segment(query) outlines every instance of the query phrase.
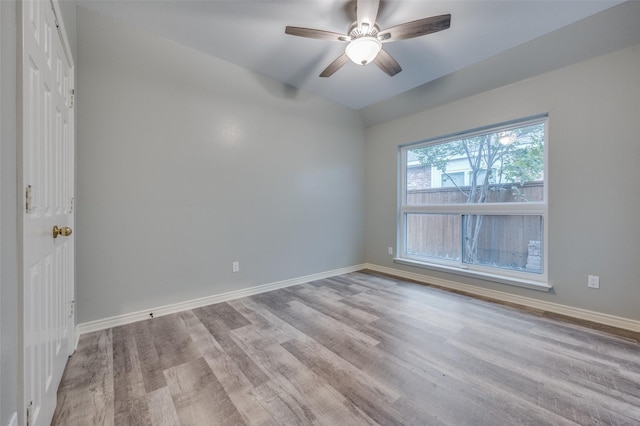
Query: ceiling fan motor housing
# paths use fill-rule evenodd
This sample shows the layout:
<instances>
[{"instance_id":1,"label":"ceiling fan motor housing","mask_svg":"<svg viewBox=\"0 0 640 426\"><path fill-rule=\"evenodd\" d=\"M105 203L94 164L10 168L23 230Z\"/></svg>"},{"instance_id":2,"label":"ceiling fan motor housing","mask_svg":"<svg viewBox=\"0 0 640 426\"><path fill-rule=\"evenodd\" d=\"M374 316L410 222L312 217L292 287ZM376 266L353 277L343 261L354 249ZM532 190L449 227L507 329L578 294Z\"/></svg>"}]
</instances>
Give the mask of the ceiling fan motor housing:
<instances>
[{"instance_id":1,"label":"ceiling fan motor housing","mask_svg":"<svg viewBox=\"0 0 640 426\"><path fill-rule=\"evenodd\" d=\"M350 26L347 32L353 40L354 39L365 36L369 36L376 37L380 30L377 24L370 25L366 24L363 24L363 28L359 28L357 21L354 21Z\"/></svg>"},{"instance_id":2,"label":"ceiling fan motor housing","mask_svg":"<svg viewBox=\"0 0 640 426\"><path fill-rule=\"evenodd\" d=\"M356 9L357 20L351 24L346 34L329 31L300 27L286 26L285 33L296 36L326 40L330 40L348 43L344 53L337 58L322 71L319 77L328 77L332 75L350 60L359 65L364 65L373 62L384 72L391 77L402 71L402 69L396 60L382 48L382 43L413 38L443 30L449 28L451 15L449 14L419 19L390 27L381 32L377 22L380 0L357 0Z\"/></svg>"}]
</instances>

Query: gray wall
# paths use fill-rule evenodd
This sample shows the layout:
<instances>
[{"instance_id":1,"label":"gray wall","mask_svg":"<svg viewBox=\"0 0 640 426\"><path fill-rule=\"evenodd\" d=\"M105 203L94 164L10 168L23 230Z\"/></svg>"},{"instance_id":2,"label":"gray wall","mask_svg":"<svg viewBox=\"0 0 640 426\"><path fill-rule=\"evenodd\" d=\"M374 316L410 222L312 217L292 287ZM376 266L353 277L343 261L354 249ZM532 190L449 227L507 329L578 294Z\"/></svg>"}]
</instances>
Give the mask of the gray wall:
<instances>
[{"instance_id":1,"label":"gray wall","mask_svg":"<svg viewBox=\"0 0 640 426\"><path fill-rule=\"evenodd\" d=\"M234 65L134 29L78 7L77 110L78 181L77 198L77 294L79 323L359 264L364 261L364 128L356 112L299 92ZM240 273L231 274L231 263L240 260Z\"/></svg>"},{"instance_id":2,"label":"gray wall","mask_svg":"<svg viewBox=\"0 0 640 426\"><path fill-rule=\"evenodd\" d=\"M74 62L77 55L76 25L76 0L57 0L60 10L61 15L60 19L62 19L69 44L69 46Z\"/></svg>"},{"instance_id":3,"label":"gray wall","mask_svg":"<svg viewBox=\"0 0 640 426\"><path fill-rule=\"evenodd\" d=\"M0 1L0 179L0 355L0 425L7 425L17 408L16 390L17 386L18 356L17 348L18 344L18 315L17 310L18 294L17 261L16 254L17 250L16 193L16 77L16 1Z\"/></svg>"},{"instance_id":4,"label":"gray wall","mask_svg":"<svg viewBox=\"0 0 640 426\"><path fill-rule=\"evenodd\" d=\"M636 219L640 208L640 192L637 187L640 180L640 146L638 142L640 109L640 44L632 47L523 81L379 125L367 129L366 164L366 256L367 262L586 309L633 319L640 320L640 287L636 267L640 254L640 228ZM549 276L555 290L545 293L394 264L386 249L396 243L397 169L397 145L545 112L549 112L549 170ZM587 274L600 275L601 289L587 289Z\"/></svg>"}]
</instances>

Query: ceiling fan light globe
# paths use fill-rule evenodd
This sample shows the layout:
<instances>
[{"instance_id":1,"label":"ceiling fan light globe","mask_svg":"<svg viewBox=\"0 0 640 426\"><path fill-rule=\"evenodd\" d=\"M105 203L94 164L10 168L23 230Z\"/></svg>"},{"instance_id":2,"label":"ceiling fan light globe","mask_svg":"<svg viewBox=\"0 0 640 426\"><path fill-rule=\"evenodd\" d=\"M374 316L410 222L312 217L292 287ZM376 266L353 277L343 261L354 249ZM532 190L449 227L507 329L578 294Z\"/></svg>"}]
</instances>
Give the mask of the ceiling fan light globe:
<instances>
[{"instance_id":1,"label":"ceiling fan light globe","mask_svg":"<svg viewBox=\"0 0 640 426\"><path fill-rule=\"evenodd\" d=\"M346 55L348 56L350 60L359 65L365 65L373 61L381 50L382 46L381 42L376 37L368 36L364 36L353 40L348 44L345 50Z\"/></svg>"},{"instance_id":2,"label":"ceiling fan light globe","mask_svg":"<svg viewBox=\"0 0 640 426\"><path fill-rule=\"evenodd\" d=\"M511 132L505 131L499 133L498 137L498 141L501 145L506 146L508 146L512 144L517 140L516 135Z\"/></svg>"}]
</instances>

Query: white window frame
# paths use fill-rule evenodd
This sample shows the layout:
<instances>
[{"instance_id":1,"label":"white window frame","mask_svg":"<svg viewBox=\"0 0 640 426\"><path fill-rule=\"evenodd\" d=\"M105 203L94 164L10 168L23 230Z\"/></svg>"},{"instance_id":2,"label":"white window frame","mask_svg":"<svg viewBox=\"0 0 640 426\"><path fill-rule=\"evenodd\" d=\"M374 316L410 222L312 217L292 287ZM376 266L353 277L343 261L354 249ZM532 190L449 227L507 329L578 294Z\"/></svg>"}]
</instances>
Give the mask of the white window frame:
<instances>
[{"instance_id":1,"label":"white window frame","mask_svg":"<svg viewBox=\"0 0 640 426\"><path fill-rule=\"evenodd\" d=\"M548 190L549 186L548 163L548 154L549 150L548 139L549 127L547 114L539 115L480 128L402 145L398 147L399 174L398 181L397 256L393 262L444 272L542 291L548 291L552 288L548 278ZM543 202L521 202L499 203L412 205L407 205L407 151L426 146L445 143L467 137L483 134L505 131L538 123L543 123L545 128L544 135L544 174ZM435 259L427 261L423 258L418 258L407 253L406 236L406 215L413 213L424 213L470 215L533 215L542 217L542 273L511 270L467 263L463 263L462 252L459 261L448 261Z\"/></svg>"}]
</instances>

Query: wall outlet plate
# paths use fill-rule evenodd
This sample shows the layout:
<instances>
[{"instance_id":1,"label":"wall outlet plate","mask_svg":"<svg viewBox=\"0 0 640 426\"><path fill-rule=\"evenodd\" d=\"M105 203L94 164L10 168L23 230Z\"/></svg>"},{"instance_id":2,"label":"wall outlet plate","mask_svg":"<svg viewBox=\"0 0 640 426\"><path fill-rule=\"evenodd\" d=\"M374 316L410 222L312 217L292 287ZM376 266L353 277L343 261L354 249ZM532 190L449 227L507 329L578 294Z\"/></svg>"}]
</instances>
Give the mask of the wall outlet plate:
<instances>
[{"instance_id":1,"label":"wall outlet plate","mask_svg":"<svg viewBox=\"0 0 640 426\"><path fill-rule=\"evenodd\" d=\"M588 278L588 282L587 284L589 288L599 289L599 276L591 275L589 275Z\"/></svg>"}]
</instances>

